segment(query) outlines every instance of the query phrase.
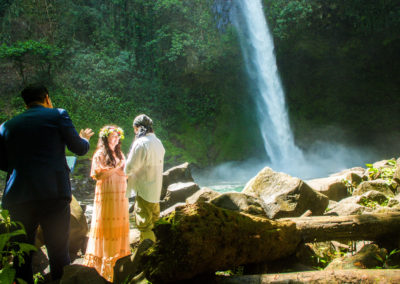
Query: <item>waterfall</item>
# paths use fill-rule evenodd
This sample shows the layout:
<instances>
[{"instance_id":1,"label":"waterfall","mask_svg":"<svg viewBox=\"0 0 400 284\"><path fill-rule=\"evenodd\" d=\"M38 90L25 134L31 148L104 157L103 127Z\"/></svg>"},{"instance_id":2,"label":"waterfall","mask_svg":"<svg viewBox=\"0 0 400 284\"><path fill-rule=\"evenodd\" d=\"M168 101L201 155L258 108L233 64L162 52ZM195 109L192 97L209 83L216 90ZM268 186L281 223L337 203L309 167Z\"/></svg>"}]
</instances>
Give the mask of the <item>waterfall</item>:
<instances>
[{"instance_id":1,"label":"waterfall","mask_svg":"<svg viewBox=\"0 0 400 284\"><path fill-rule=\"evenodd\" d=\"M257 117L266 153L270 159L270 166L276 170L283 170L286 172L296 172L295 165L299 165L303 159L303 155L300 149L295 145L293 135L290 127L287 109L286 108L284 91L279 77L274 50L273 40L268 27L262 7L261 0L233 0L233 21L239 34L240 41L242 52L250 80L251 92L254 98L257 109Z\"/></svg>"}]
</instances>

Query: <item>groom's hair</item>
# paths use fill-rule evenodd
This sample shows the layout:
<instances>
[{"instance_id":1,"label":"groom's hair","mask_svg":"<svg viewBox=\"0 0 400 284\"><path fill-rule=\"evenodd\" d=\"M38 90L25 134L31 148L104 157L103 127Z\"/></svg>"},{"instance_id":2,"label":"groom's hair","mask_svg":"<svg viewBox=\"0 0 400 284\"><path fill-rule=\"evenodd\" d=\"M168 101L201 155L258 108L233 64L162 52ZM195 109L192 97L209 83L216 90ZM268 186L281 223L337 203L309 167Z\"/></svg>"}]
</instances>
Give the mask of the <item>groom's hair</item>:
<instances>
[{"instance_id":1,"label":"groom's hair","mask_svg":"<svg viewBox=\"0 0 400 284\"><path fill-rule=\"evenodd\" d=\"M139 133L135 136L138 138L139 138L148 134L146 133L153 133L153 122L151 119L151 118L144 114L141 114L136 117L133 122L133 126L135 126L139 128Z\"/></svg>"},{"instance_id":2,"label":"groom's hair","mask_svg":"<svg viewBox=\"0 0 400 284\"><path fill-rule=\"evenodd\" d=\"M36 102L43 102L48 94L48 90L47 89L44 85L38 84L31 84L22 90L21 95L26 105L28 106Z\"/></svg>"}]
</instances>

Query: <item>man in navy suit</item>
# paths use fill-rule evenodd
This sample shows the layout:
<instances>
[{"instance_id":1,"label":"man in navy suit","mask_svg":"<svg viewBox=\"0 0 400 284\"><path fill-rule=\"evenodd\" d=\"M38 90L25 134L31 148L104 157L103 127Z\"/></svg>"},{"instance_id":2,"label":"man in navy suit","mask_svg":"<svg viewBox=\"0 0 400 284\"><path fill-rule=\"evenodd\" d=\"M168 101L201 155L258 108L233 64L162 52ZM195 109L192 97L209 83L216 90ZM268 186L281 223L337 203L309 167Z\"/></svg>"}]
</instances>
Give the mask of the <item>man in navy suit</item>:
<instances>
[{"instance_id":1,"label":"man in navy suit","mask_svg":"<svg viewBox=\"0 0 400 284\"><path fill-rule=\"evenodd\" d=\"M89 149L89 140L93 133L91 129L82 130L78 134L66 110L53 108L47 89L42 85L30 85L20 93L26 105L27 110L2 124L0 128L0 169L7 172L7 180L2 200L2 207L9 210L12 220L22 222L27 232L27 240L18 240L33 244L37 228L39 224L43 230L45 244L48 252L51 275L53 280L61 278L64 266L70 264L70 260L68 243L69 233L71 190L69 176L70 170L65 159L65 147L77 155L85 155ZM16 263L17 276L32 284L31 254L20 267Z\"/></svg>"}]
</instances>

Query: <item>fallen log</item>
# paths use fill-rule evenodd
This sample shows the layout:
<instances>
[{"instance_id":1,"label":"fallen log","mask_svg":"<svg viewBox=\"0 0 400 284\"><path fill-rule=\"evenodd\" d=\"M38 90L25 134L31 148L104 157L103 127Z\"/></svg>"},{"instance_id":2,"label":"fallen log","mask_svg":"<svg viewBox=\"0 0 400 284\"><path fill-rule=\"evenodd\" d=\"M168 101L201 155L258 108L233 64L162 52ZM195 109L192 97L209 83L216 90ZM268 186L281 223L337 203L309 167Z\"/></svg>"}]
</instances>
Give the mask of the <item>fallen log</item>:
<instances>
[{"instance_id":1,"label":"fallen log","mask_svg":"<svg viewBox=\"0 0 400 284\"><path fill-rule=\"evenodd\" d=\"M192 278L198 275L227 269L248 263L254 263L278 259L291 255L301 241L301 236L297 233L294 223L289 221L283 221L277 222L266 218L243 214L220 208L208 203L198 203L177 208L172 214L164 218L155 226L154 230L158 241L142 256L140 271L144 271L147 279L153 283L169 283Z\"/></svg>"},{"instance_id":2,"label":"fallen log","mask_svg":"<svg viewBox=\"0 0 400 284\"><path fill-rule=\"evenodd\" d=\"M387 213L383 214L371 214L344 216L327 216L309 217L287 218L278 219L277 221L294 222L296 225L296 230L301 234L303 242L320 242L332 240L379 240L400 232L400 213Z\"/></svg>"},{"instance_id":3,"label":"fallen log","mask_svg":"<svg viewBox=\"0 0 400 284\"><path fill-rule=\"evenodd\" d=\"M147 279L153 283L166 283L189 279L201 274L212 273L252 263L269 262L292 255L299 243L342 239L355 240L374 240L384 236L396 234L400 231L400 214L384 214L338 217L337 216L293 218L274 220L241 213L220 208L208 203L197 203L181 207L177 207L175 212L161 220L154 229L158 241L144 254L141 262L140 271L144 271Z\"/></svg>"},{"instance_id":4,"label":"fallen log","mask_svg":"<svg viewBox=\"0 0 400 284\"><path fill-rule=\"evenodd\" d=\"M272 274L252 275L221 277L216 278L215 284L244 284L249 283L253 284L276 283L319 283L317 284L327 283L331 284L338 283L361 283L366 284L371 283L400 283L400 269L392 270L384 270L380 269L368 270L356 270L353 269L349 270L321 271L314 271L291 273Z\"/></svg>"}]
</instances>

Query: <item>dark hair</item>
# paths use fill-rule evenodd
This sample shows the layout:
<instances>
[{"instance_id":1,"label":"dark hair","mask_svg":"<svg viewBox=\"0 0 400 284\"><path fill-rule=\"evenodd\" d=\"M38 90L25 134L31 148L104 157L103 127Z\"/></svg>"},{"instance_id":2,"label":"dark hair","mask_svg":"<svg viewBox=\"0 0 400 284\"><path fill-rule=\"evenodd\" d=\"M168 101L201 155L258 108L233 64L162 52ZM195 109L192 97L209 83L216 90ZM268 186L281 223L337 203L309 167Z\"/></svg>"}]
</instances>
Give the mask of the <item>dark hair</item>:
<instances>
[{"instance_id":1,"label":"dark hair","mask_svg":"<svg viewBox=\"0 0 400 284\"><path fill-rule=\"evenodd\" d=\"M110 148L108 142L108 136L99 137L99 138L97 146L97 149L103 151L105 155L105 161L106 165L114 167L116 166L116 161ZM122 153L121 148L122 139L120 139L114 150L115 154L120 159L124 158ZM114 125L109 125L117 128L119 127L115 125Z\"/></svg>"},{"instance_id":2,"label":"dark hair","mask_svg":"<svg viewBox=\"0 0 400 284\"><path fill-rule=\"evenodd\" d=\"M139 131L136 137L139 138L146 135L148 133L152 133L153 131L153 122L147 115L143 114L141 114L136 117L133 122L133 125L139 128Z\"/></svg>"},{"instance_id":3,"label":"dark hair","mask_svg":"<svg viewBox=\"0 0 400 284\"><path fill-rule=\"evenodd\" d=\"M22 90L21 95L26 105L28 106L36 102L44 102L47 94L48 96L48 91L46 87L44 85L38 84L31 84Z\"/></svg>"}]
</instances>

